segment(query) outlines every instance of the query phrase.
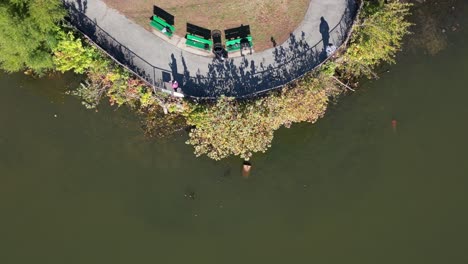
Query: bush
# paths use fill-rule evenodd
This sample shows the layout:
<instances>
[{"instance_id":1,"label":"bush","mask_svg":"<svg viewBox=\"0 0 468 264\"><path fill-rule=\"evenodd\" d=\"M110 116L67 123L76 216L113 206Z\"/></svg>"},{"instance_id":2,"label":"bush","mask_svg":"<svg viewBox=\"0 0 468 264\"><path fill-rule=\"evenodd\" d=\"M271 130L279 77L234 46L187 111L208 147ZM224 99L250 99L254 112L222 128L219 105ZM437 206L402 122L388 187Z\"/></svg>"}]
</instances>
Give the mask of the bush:
<instances>
[{"instance_id":1,"label":"bush","mask_svg":"<svg viewBox=\"0 0 468 264\"><path fill-rule=\"evenodd\" d=\"M288 87L279 92L275 92L252 101L240 102L232 98L222 97L214 104L189 104L190 111L186 113L187 123L195 127L189 134L190 138L186 143L193 145L197 156L205 154L212 159L218 160L232 155L239 156L247 161L255 152L265 152L271 145L273 138L274 131L283 125L287 127L296 122L314 122L323 115L326 109L329 96L335 88L325 77L319 78L306 77L294 85L298 87Z\"/></svg>"},{"instance_id":2,"label":"bush","mask_svg":"<svg viewBox=\"0 0 468 264\"><path fill-rule=\"evenodd\" d=\"M58 43L54 50L54 62L56 70L61 72L72 71L79 74L87 73L87 80L76 90L71 93L83 98L83 104L88 108L96 108L103 96L107 95L111 104L120 106L125 104L131 107L148 107L155 103L151 88L146 86L144 82L139 79L134 77L126 70L101 53L98 49L91 45L76 37L72 31L67 32L61 31L58 34Z\"/></svg>"},{"instance_id":3,"label":"bush","mask_svg":"<svg viewBox=\"0 0 468 264\"><path fill-rule=\"evenodd\" d=\"M363 75L367 77L374 75L373 70L375 66L382 62L393 63L396 52L400 49L403 37L409 33L408 28L412 25L405 20L409 13L409 9L411 5L395 1L381 5L370 2L366 2L362 11L360 19L364 22L355 24L351 43L346 52L342 58L342 63L339 69L349 78Z\"/></svg>"},{"instance_id":4,"label":"bush","mask_svg":"<svg viewBox=\"0 0 468 264\"><path fill-rule=\"evenodd\" d=\"M383 61L393 63L395 54L399 50L403 36L407 34L410 23L404 20L409 13L410 5L394 1L385 5L382 1L366 2L360 18L363 22L356 24L350 45L344 55L335 62L329 62L323 65L318 76L309 75L294 84L287 87L280 91L252 101L240 102L233 99L223 97L213 104L190 104L191 111L186 114L188 124L194 126L189 136L187 143L193 145L197 156L205 154L212 159L218 160L231 155L239 156L244 159L249 159L254 152L264 152L270 147L274 131L282 126L289 127L292 123L301 122L314 122L324 114L327 106L330 95L334 95L340 92L337 85L345 86L350 88L333 76L336 69L343 73L345 78L355 78L362 75L371 76L376 65Z\"/></svg>"},{"instance_id":5,"label":"bush","mask_svg":"<svg viewBox=\"0 0 468 264\"><path fill-rule=\"evenodd\" d=\"M54 57L55 69L63 73L64 72L72 70L76 73L81 74L85 73L86 71L94 65L96 60L101 59L99 53L95 47L89 45L83 46L82 40L80 38L76 38L72 32L65 33L63 30L58 33L58 42L57 46L53 49Z\"/></svg>"}]
</instances>

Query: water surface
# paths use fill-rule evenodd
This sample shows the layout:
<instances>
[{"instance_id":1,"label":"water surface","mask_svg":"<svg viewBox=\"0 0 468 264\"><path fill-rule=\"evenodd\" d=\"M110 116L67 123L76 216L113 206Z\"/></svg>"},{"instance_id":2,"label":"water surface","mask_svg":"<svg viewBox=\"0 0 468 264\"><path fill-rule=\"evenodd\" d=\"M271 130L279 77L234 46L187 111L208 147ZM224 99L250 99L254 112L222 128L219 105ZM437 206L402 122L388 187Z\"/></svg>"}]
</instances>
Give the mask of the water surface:
<instances>
[{"instance_id":1,"label":"water surface","mask_svg":"<svg viewBox=\"0 0 468 264\"><path fill-rule=\"evenodd\" d=\"M124 109L100 108L100 112L86 111L76 98L64 95L64 91L77 85L74 76L55 77L38 80L22 75L0 75L0 120L0 264L145 263L248 263L415 264L468 263L468 225L468 173L467 71L468 67L467 32L449 35L449 47L433 57L416 51L399 54L398 65L389 67L379 80L364 82L359 92L344 97L315 125L302 124L278 131L270 152L254 156L251 178L241 178L239 160L233 158L219 162L193 156L191 147L184 144L187 135L182 134L163 140L149 141L144 138L134 115ZM398 120L397 131L392 130L391 119ZM195 193L195 199L186 198L186 193Z\"/></svg>"}]
</instances>

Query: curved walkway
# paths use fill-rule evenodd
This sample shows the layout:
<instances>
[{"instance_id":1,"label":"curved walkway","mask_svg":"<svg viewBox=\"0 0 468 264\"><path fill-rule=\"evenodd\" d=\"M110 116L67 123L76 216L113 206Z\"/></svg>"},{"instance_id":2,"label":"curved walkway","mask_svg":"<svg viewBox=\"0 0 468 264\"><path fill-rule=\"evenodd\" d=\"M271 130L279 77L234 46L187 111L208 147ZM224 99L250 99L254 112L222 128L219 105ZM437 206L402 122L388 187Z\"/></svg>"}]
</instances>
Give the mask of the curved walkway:
<instances>
[{"instance_id":1,"label":"curved walkway","mask_svg":"<svg viewBox=\"0 0 468 264\"><path fill-rule=\"evenodd\" d=\"M300 77L312 69L325 59L324 46L328 43L332 43L337 47L341 45L345 39L351 25L357 9L356 0L311 0L310 4L303 21L286 42L278 46L261 52L225 60L220 62L208 57L197 55L180 49L134 23L118 12L110 8L102 0L63 0L69 11L71 23L118 61L126 66L155 87L164 87L164 83L174 79L178 81L183 93L188 96L203 98L214 98L222 95L238 97L244 97L264 92L284 85Z\"/></svg>"}]
</instances>

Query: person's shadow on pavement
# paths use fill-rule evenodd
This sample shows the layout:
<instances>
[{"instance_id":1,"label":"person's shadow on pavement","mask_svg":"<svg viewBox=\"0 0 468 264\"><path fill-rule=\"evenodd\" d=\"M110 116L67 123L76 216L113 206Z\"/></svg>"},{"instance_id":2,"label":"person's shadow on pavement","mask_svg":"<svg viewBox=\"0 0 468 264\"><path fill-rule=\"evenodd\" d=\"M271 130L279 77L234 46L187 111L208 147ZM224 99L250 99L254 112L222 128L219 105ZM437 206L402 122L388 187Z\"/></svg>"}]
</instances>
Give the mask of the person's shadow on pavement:
<instances>
[{"instance_id":1,"label":"person's shadow on pavement","mask_svg":"<svg viewBox=\"0 0 468 264\"><path fill-rule=\"evenodd\" d=\"M323 48L322 53L321 51L320 58L321 60L326 58L326 52L325 52L327 45L328 47L330 37L329 32L330 31L328 23L324 18L325 17L320 17L321 21L319 26L319 30L322 36Z\"/></svg>"},{"instance_id":2,"label":"person's shadow on pavement","mask_svg":"<svg viewBox=\"0 0 468 264\"><path fill-rule=\"evenodd\" d=\"M177 61L174 55L175 54L171 54L171 63L170 61L169 65L171 69L172 74L172 78L173 80L177 80L178 74Z\"/></svg>"}]
</instances>

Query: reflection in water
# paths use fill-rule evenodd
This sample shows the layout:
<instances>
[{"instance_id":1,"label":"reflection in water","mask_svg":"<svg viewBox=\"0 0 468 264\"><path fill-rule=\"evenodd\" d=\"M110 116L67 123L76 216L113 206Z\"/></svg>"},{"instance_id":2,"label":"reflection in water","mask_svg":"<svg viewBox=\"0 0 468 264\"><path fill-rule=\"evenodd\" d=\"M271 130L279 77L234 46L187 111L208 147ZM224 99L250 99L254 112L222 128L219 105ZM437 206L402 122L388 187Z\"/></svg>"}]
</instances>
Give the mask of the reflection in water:
<instances>
[{"instance_id":1,"label":"reflection in water","mask_svg":"<svg viewBox=\"0 0 468 264\"><path fill-rule=\"evenodd\" d=\"M393 132L396 133L397 127L397 120L396 119L392 119L391 123L392 125Z\"/></svg>"}]
</instances>

